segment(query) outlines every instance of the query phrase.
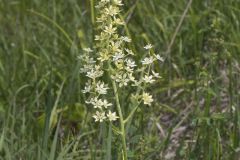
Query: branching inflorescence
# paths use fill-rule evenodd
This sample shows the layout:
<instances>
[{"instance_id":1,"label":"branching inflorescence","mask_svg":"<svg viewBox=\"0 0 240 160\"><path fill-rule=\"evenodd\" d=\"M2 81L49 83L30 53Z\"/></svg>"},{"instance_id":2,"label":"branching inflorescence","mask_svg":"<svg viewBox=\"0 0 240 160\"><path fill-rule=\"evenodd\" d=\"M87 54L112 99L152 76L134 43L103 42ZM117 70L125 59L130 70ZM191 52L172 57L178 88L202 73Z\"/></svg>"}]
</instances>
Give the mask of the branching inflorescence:
<instances>
[{"instance_id":1,"label":"branching inflorescence","mask_svg":"<svg viewBox=\"0 0 240 160\"><path fill-rule=\"evenodd\" d=\"M111 102L113 97L108 96L108 90L112 89L109 84L101 79L105 73L110 79L110 81L114 81L117 85L118 88L127 87L140 87L142 91L141 95L135 95L139 102L142 100L144 104L149 105L154 101L151 94L144 92L146 84L150 84L154 82L156 78L160 78L159 74L154 72L152 68L154 61L158 60L162 61L163 60L160 56L155 54L149 51L154 47L150 44L146 45L144 48L147 52L147 56L142 60L140 65L137 65L135 61L133 60L134 54L133 50L128 49L126 43L130 43L131 39L125 36L121 36L117 33L120 26L125 24L124 23L119 16L120 12L120 7L123 5L122 0L101 0L96 7L99 12L99 17L97 17L97 28L100 33L95 36L96 45L95 48L97 54L91 54L96 52L89 48L84 49L85 55L81 56L81 60L84 60L85 64L81 71L86 73L86 75L89 79L82 91L84 93L90 93L90 98L86 103L92 105L96 109L96 113L92 117L97 121L102 122L106 120L115 121L118 117L115 112L108 109L115 103ZM140 94L139 90L137 94Z\"/></svg>"},{"instance_id":2,"label":"branching inflorescence","mask_svg":"<svg viewBox=\"0 0 240 160\"><path fill-rule=\"evenodd\" d=\"M140 103L147 105L151 105L153 98L151 94L145 91L148 85L154 83L158 77L160 78L159 74L153 71L153 65L156 60L162 61L163 60L160 55L156 55L153 51L153 47L150 43L143 48L146 52L141 62L136 63L134 60L135 55L133 51L126 46L132 41L129 37L118 35L119 28L125 24L120 15L120 7L123 6L122 0L99 0L99 1L96 7L98 11L98 17L96 18L97 26L96 24L97 35L95 35L95 45L93 49L87 48L83 49L85 54L79 57L85 65L81 68L81 72L86 74L89 79L82 92L88 95L87 104L91 106L96 110L93 116L96 122L111 121L120 120L122 136L124 133L124 124L135 111ZM120 102L121 97L118 93L121 89L125 89L131 87L131 94L134 98L136 103L134 109L129 114L125 120L124 120Z\"/></svg>"}]
</instances>

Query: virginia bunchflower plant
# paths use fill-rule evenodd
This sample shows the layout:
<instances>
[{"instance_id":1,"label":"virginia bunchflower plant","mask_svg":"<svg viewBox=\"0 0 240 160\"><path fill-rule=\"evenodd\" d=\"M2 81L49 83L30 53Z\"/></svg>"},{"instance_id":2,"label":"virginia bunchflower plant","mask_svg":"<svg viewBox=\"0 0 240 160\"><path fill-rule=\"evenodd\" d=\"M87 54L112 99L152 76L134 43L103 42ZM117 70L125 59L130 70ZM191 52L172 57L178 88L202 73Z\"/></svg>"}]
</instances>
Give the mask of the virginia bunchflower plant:
<instances>
[{"instance_id":1,"label":"virginia bunchflower plant","mask_svg":"<svg viewBox=\"0 0 240 160\"><path fill-rule=\"evenodd\" d=\"M140 62L134 62L135 54L132 50L128 48L128 43L132 42L131 38L119 34L119 30L125 24L120 15L121 7L123 4L122 0L98 0L98 4L96 6L98 13L96 20L97 24L96 25L95 46L92 48L84 48L83 51L84 54L78 57L84 65L81 69L81 73L88 77L86 84L82 91L87 96L86 104L93 108L95 110L92 116L96 122L108 122L112 124L115 121L119 120L119 126L113 127L119 129L118 133L122 136L122 148L123 158L127 160L127 148L125 130L125 125L135 112L140 104L143 104L149 106L154 102L153 96L147 90L148 86L156 81L156 79L160 78L159 74L153 71L153 66L156 61L163 61L163 58L159 55L154 54L153 45L149 44L143 46L144 54L145 55ZM123 115L122 108L124 104L120 104L121 96L119 93L122 90L131 91L129 99L134 99L133 107L127 115ZM127 88L132 88L129 90L125 89Z\"/></svg>"}]
</instances>

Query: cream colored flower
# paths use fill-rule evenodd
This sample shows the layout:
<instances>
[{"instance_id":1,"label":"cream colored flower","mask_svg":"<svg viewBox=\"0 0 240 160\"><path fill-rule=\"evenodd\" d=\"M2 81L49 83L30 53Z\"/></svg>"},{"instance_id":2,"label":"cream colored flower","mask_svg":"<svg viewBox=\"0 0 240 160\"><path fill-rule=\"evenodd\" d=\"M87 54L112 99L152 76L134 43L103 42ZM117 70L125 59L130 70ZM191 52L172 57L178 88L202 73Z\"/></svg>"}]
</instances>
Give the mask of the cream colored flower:
<instances>
[{"instance_id":1,"label":"cream colored flower","mask_svg":"<svg viewBox=\"0 0 240 160\"><path fill-rule=\"evenodd\" d=\"M91 85L90 84L86 84L83 90L82 89L82 93L89 93L91 90Z\"/></svg>"},{"instance_id":2,"label":"cream colored flower","mask_svg":"<svg viewBox=\"0 0 240 160\"><path fill-rule=\"evenodd\" d=\"M135 61L134 61L130 59L126 59L125 61L127 66L131 68L134 68L136 66Z\"/></svg>"},{"instance_id":3,"label":"cream colored flower","mask_svg":"<svg viewBox=\"0 0 240 160\"><path fill-rule=\"evenodd\" d=\"M109 34L111 35L114 34L117 28L115 26L114 28L112 24L108 25L110 26L105 26L105 30L104 31Z\"/></svg>"},{"instance_id":4,"label":"cream colored flower","mask_svg":"<svg viewBox=\"0 0 240 160\"><path fill-rule=\"evenodd\" d=\"M130 55L134 55L133 51L126 48L125 47L125 51Z\"/></svg>"},{"instance_id":5,"label":"cream colored flower","mask_svg":"<svg viewBox=\"0 0 240 160\"><path fill-rule=\"evenodd\" d=\"M145 75L143 79L144 82L149 83L153 83L155 80L154 81L153 76L149 75L151 76Z\"/></svg>"},{"instance_id":6,"label":"cream colored flower","mask_svg":"<svg viewBox=\"0 0 240 160\"><path fill-rule=\"evenodd\" d=\"M90 101L86 101L87 104L92 104L94 108L97 108L102 109L102 100L97 98L96 96L95 98L91 98Z\"/></svg>"},{"instance_id":7,"label":"cream colored flower","mask_svg":"<svg viewBox=\"0 0 240 160\"><path fill-rule=\"evenodd\" d=\"M92 52L93 52L93 50L89 48L83 48L84 51L89 53Z\"/></svg>"},{"instance_id":8,"label":"cream colored flower","mask_svg":"<svg viewBox=\"0 0 240 160\"><path fill-rule=\"evenodd\" d=\"M113 0L113 1L116 5L120 6L124 5L122 3L122 0Z\"/></svg>"},{"instance_id":9,"label":"cream colored flower","mask_svg":"<svg viewBox=\"0 0 240 160\"><path fill-rule=\"evenodd\" d=\"M152 95L148 94L150 93L145 93L145 91L142 95L142 99L144 104L148 105L152 105L151 104L153 101Z\"/></svg>"},{"instance_id":10,"label":"cream colored flower","mask_svg":"<svg viewBox=\"0 0 240 160\"><path fill-rule=\"evenodd\" d=\"M100 66L95 66L95 68L90 70L90 71L87 72L87 77L92 78L90 79L95 79L102 76L103 75L103 71L101 69L100 71Z\"/></svg>"},{"instance_id":11,"label":"cream colored flower","mask_svg":"<svg viewBox=\"0 0 240 160\"><path fill-rule=\"evenodd\" d=\"M118 120L116 119L120 117L116 116L116 112L113 112L109 111L109 114L108 112L107 116L109 120L109 121L113 121Z\"/></svg>"},{"instance_id":12,"label":"cream colored flower","mask_svg":"<svg viewBox=\"0 0 240 160\"><path fill-rule=\"evenodd\" d=\"M146 50L152 49L151 48L153 47L152 44L149 44L144 47Z\"/></svg>"},{"instance_id":13,"label":"cream colored flower","mask_svg":"<svg viewBox=\"0 0 240 160\"><path fill-rule=\"evenodd\" d=\"M157 53L156 57L159 61L163 62L164 61L163 57L162 57L158 54Z\"/></svg>"},{"instance_id":14,"label":"cream colored flower","mask_svg":"<svg viewBox=\"0 0 240 160\"><path fill-rule=\"evenodd\" d=\"M114 16L118 14L120 12L118 7L115 7L111 5L107 8L105 8L105 14L112 16Z\"/></svg>"},{"instance_id":15,"label":"cream colored flower","mask_svg":"<svg viewBox=\"0 0 240 160\"><path fill-rule=\"evenodd\" d=\"M108 103L108 101L104 99L102 102L102 106L105 108L109 108L107 107L112 106L112 103Z\"/></svg>"},{"instance_id":16,"label":"cream colored flower","mask_svg":"<svg viewBox=\"0 0 240 160\"><path fill-rule=\"evenodd\" d=\"M114 20L113 23L119 25L124 25L126 23L124 22L119 18L115 18L114 16Z\"/></svg>"},{"instance_id":17,"label":"cream colored flower","mask_svg":"<svg viewBox=\"0 0 240 160\"><path fill-rule=\"evenodd\" d=\"M129 38L125 36L120 38L122 39L120 40L126 41L124 42L129 42L129 44L132 40Z\"/></svg>"},{"instance_id":18,"label":"cream colored flower","mask_svg":"<svg viewBox=\"0 0 240 160\"><path fill-rule=\"evenodd\" d=\"M104 120L105 118L106 120L105 112L101 112L97 111L95 115L93 115L93 117L95 120L95 122L100 121L98 122L103 122Z\"/></svg>"},{"instance_id":19,"label":"cream colored flower","mask_svg":"<svg viewBox=\"0 0 240 160\"><path fill-rule=\"evenodd\" d=\"M128 77L126 73L124 73L124 74L116 76L116 82L120 83L119 84L119 86L120 88L124 86L128 86L127 85L129 81Z\"/></svg>"},{"instance_id":20,"label":"cream colored flower","mask_svg":"<svg viewBox=\"0 0 240 160\"><path fill-rule=\"evenodd\" d=\"M96 90L98 93L99 94L107 94L107 89L110 89L107 87L108 86L103 83L105 82L99 82L101 81L97 82L96 89Z\"/></svg>"},{"instance_id":21,"label":"cream colored flower","mask_svg":"<svg viewBox=\"0 0 240 160\"><path fill-rule=\"evenodd\" d=\"M113 61L118 61L120 59L124 58L124 54L122 52L118 52L114 54L116 55L113 56Z\"/></svg>"},{"instance_id":22,"label":"cream colored flower","mask_svg":"<svg viewBox=\"0 0 240 160\"><path fill-rule=\"evenodd\" d=\"M149 57L145 57L143 61L142 59L142 64L144 65L148 65L153 63L154 62L154 58L151 56Z\"/></svg>"},{"instance_id":23,"label":"cream colored flower","mask_svg":"<svg viewBox=\"0 0 240 160\"><path fill-rule=\"evenodd\" d=\"M162 77L158 75L160 74L153 71L152 72L153 76L156 78L160 78Z\"/></svg>"}]
</instances>

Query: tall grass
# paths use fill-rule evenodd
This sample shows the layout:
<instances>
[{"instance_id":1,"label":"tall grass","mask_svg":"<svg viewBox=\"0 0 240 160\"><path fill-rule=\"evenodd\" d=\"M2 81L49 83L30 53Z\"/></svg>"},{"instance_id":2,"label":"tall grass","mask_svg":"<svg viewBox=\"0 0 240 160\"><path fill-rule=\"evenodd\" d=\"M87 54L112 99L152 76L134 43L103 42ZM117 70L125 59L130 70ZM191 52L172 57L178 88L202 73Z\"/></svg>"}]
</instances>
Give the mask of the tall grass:
<instances>
[{"instance_id":1,"label":"tall grass","mask_svg":"<svg viewBox=\"0 0 240 160\"><path fill-rule=\"evenodd\" d=\"M122 16L127 23L124 30L132 39L134 43L131 47L137 53L142 53L140 48L147 42L152 42L156 49L165 59L164 63L154 67L162 77L151 89L158 101L151 107L142 107L136 114L130 125L126 126L128 153L129 159L150 160L156 159L230 160L239 159L239 125L240 53L240 25L240 3L236 0L221 1L217 0L192 1L191 5L176 33L176 37L171 41L187 5L187 1L163 0L139 0L125 1L124 11ZM24 160L61 159L101 159L118 159L119 147L119 139L112 138L112 143L106 144L107 135L116 134L110 132L106 126L94 124L91 115L91 109L84 105L84 96L81 92L84 79L79 74L80 63L76 59L82 48L93 45L94 5L95 1L57 0L47 1L29 0L0 0L0 155L0 159L7 160L20 159ZM111 144L112 152L106 150ZM171 50L167 49L171 44ZM140 54L135 58L141 58Z\"/></svg>"}]
</instances>

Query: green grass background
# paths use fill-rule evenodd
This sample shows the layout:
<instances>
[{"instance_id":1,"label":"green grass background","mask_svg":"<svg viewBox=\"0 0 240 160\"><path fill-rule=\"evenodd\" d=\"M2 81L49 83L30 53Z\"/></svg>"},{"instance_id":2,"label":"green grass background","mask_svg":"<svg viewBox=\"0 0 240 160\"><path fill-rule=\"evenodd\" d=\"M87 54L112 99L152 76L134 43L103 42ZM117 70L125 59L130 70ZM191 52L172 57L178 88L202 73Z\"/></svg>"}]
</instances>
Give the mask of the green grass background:
<instances>
[{"instance_id":1,"label":"green grass background","mask_svg":"<svg viewBox=\"0 0 240 160\"><path fill-rule=\"evenodd\" d=\"M166 52L183 13L187 5L187 0L124 0L125 5L121 15L128 22L122 33L127 33L133 40L132 47L137 54L137 58L142 57L143 47L148 41L154 45L156 51L164 57L164 62L155 67L162 77L151 90L157 102L151 107L142 107L135 116L133 125L129 129L127 140L129 148L129 159L138 160L178 159L195 160L236 160L240 157L239 150L240 134L239 130L240 84L240 0L193 0L170 51ZM84 106L84 97L81 92L85 79L79 74L80 64L76 57L80 54L83 47L93 46L93 12L90 1L86 0L0 0L0 160L32 160L53 159L100 160L105 159L106 138L107 133L106 124L99 125L93 122L91 115L91 109ZM117 135L113 140L112 147L112 159L118 159L119 147Z\"/></svg>"}]
</instances>

